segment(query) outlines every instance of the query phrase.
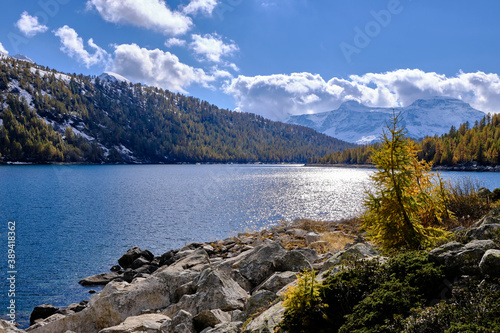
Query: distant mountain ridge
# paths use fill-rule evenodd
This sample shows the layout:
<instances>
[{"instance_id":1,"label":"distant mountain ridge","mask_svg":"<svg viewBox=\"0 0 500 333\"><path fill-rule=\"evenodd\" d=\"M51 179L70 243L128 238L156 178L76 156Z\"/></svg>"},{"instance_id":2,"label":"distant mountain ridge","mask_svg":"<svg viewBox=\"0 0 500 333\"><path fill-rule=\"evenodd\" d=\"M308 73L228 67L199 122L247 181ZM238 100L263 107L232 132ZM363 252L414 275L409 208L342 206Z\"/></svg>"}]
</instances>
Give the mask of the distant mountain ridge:
<instances>
[{"instance_id":1,"label":"distant mountain ridge","mask_svg":"<svg viewBox=\"0 0 500 333\"><path fill-rule=\"evenodd\" d=\"M418 99L409 106L396 108L368 107L355 101L349 101L344 103L336 110L316 114L292 116L287 120L288 123L310 127L317 131L344 141L360 144L366 144L376 141L382 132L387 120L394 111L402 113L405 125L409 136L413 138L421 138L427 136L440 135L448 132L452 126L457 127L466 122L473 123L480 120L485 116L484 112L475 109L461 100L447 97L434 97L427 99Z\"/></svg>"},{"instance_id":2,"label":"distant mountain ridge","mask_svg":"<svg viewBox=\"0 0 500 333\"><path fill-rule=\"evenodd\" d=\"M283 162L304 163L311 157L320 156L333 151L354 147L355 145L332 138L306 127L275 122L256 115L220 109L210 103L158 88L135 84L115 73L107 72L97 77L61 73L28 61L29 58L20 56L21 60L6 55L0 57L0 163L17 162L47 163L58 162L101 163L163 163L226 162L247 163L254 162L277 163Z\"/></svg>"}]
</instances>

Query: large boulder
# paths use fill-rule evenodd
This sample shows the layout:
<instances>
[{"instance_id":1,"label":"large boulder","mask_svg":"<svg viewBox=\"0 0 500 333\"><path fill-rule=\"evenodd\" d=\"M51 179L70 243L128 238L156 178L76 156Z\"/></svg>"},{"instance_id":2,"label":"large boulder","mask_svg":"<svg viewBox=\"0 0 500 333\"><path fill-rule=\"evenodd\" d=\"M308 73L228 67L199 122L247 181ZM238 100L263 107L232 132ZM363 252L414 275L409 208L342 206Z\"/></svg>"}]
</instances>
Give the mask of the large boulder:
<instances>
[{"instance_id":1,"label":"large boulder","mask_svg":"<svg viewBox=\"0 0 500 333\"><path fill-rule=\"evenodd\" d=\"M193 317L188 311L180 310L175 317L171 320L165 321L162 325L160 329L161 333L190 333L195 332L193 321Z\"/></svg>"},{"instance_id":2,"label":"large boulder","mask_svg":"<svg viewBox=\"0 0 500 333\"><path fill-rule=\"evenodd\" d=\"M230 311L243 308L249 296L245 290L225 273L223 271L210 268L208 268L199 275L195 281L195 288L196 292L193 294L185 294L180 298L178 303L174 304L167 308L164 312L167 316L172 316L181 309L189 312L194 316L205 310L220 309L223 311Z\"/></svg>"},{"instance_id":3,"label":"large boulder","mask_svg":"<svg viewBox=\"0 0 500 333\"><path fill-rule=\"evenodd\" d=\"M45 319L53 315L59 311L59 308L56 307L50 304L45 304L37 306L36 306L32 312L30 318L30 325L34 325L36 321L41 319Z\"/></svg>"},{"instance_id":4,"label":"large boulder","mask_svg":"<svg viewBox=\"0 0 500 333\"><path fill-rule=\"evenodd\" d=\"M276 293L284 287L297 279L297 273L288 271L289 272L277 272L275 273L255 289L255 293L260 290L267 290Z\"/></svg>"},{"instance_id":5,"label":"large boulder","mask_svg":"<svg viewBox=\"0 0 500 333\"><path fill-rule=\"evenodd\" d=\"M467 238L473 240L483 240L494 239L500 236L500 224L496 223L491 223L490 224L491 220L486 219L478 228L473 228L466 233Z\"/></svg>"},{"instance_id":6,"label":"large boulder","mask_svg":"<svg viewBox=\"0 0 500 333\"><path fill-rule=\"evenodd\" d=\"M473 275L477 275L481 273L479 266L479 264L484 254L487 250L495 248L495 243L491 240L474 240L464 245L457 242L451 242L433 250L430 253L430 258L441 264L443 264L449 268L455 270L457 274Z\"/></svg>"},{"instance_id":7,"label":"large boulder","mask_svg":"<svg viewBox=\"0 0 500 333\"><path fill-rule=\"evenodd\" d=\"M125 269L131 267L132 263L137 259L141 257L145 259L146 261L151 262L154 258L154 256L150 251L146 250L142 250L138 247L131 247L125 254L120 257L118 261L119 265Z\"/></svg>"},{"instance_id":8,"label":"large boulder","mask_svg":"<svg viewBox=\"0 0 500 333\"><path fill-rule=\"evenodd\" d=\"M270 307L277 297L276 293L266 290L260 290L250 297L248 301L245 306L244 312L246 317L248 318L257 313Z\"/></svg>"},{"instance_id":9,"label":"large boulder","mask_svg":"<svg viewBox=\"0 0 500 333\"><path fill-rule=\"evenodd\" d=\"M276 271L291 271L298 272L306 270L312 270L311 264L304 255L300 252L295 250L285 252L285 253L274 258L274 267Z\"/></svg>"},{"instance_id":10,"label":"large boulder","mask_svg":"<svg viewBox=\"0 0 500 333\"><path fill-rule=\"evenodd\" d=\"M193 318L193 322L195 329L199 332L209 327L214 327L219 324L226 323L231 321L231 316L230 314L219 309L214 309L212 310L206 310L201 312Z\"/></svg>"},{"instance_id":11,"label":"large boulder","mask_svg":"<svg viewBox=\"0 0 500 333\"><path fill-rule=\"evenodd\" d=\"M481 271L484 275L488 275L492 277L500 277L500 250L494 249L490 249L485 252L482 258L479 265Z\"/></svg>"},{"instance_id":12,"label":"large boulder","mask_svg":"<svg viewBox=\"0 0 500 333\"><path fill-rule=\"evenodd\" d=\"M363 259L372 258L380 255L380 253L368 243L358 243L344 250L337 253L323 264L322 270L324 271L336 266L343 264L347 261Z\"/></svg>"},{"instance_id":13,"label":"large boulder","mask_svg":"<svg viewBox=\"0 0 500 333\"><path fill-rule=\"evenodd\" d=\"M205 330L204 329L203 333L240 333L242 327L244 323L240 321L235 321L237 322L222 323L218 325L211 329Z\"/></svg>"},{"instance_id":14,"label":"large boulder","mask_svg":"<svg viewBox=\"0 0 500 333\"><path fill-rule=\"evenodd\" d=\"M0 319L0 333L22 333L25 332L19 329L9 322Z\"/></svg>"},{"instance_id":15,"label":"large boulder","mask_svg":"<svg viewBox=\"0 0 500 333\"><path fill-rule=\"evenodd\" d=\"M263 281L273 274L276 270L274 263L274 259L285 254L286 250L281 243L269 240L265 240L262 244L249 251L246 251L235 257L224 261L220 263L219 267L227 273L230 274L231 270L238 269L242 276L250 282L254 287L258 285Z\"/></svg>"},{"instance_id":16,"label":"large boulder","mask_svg":"<svg viewBox=\"0 0 500 333\"><path fill-rule=\"evenodd\" d=\"M274 333L276 328L283 319L283 317L285 310L281 303L278 303L273 306L251 321L245 326L243 332L248 333Z\"/></svg>"},{"instance_id":17,"label":"large boulder","mask_svg":"<svg viewBox=\"0 0 500 333\"><path fill-rule=\"evenodd\" d=\"M125 321L118 325L101 330L99 333L161 333L160 329L162 324L166 321L171 319L169 317L159 314L144 314L139 316L128 317Z\"/></svg>"}]
</instances>

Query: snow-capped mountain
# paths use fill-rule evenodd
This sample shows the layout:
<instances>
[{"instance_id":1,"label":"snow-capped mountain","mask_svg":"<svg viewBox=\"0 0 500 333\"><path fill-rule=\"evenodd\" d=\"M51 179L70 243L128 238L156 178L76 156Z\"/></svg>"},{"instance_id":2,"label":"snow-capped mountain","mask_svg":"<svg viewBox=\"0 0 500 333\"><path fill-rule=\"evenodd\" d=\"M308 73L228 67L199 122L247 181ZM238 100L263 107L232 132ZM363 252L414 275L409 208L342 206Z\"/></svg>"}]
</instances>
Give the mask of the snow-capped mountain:
<instances>
[{"instance_id":1,"label":"snow-capped mountain","mask_svg":"<svg viewBox=\"0 0 500 333\"><path fill-rule=\"evenodd\" d=\"M368 107L355 101L349 101L342 104L337 110L316 114L292 116L287 120L288 123L306 126L333 137L349 142L364 144L370 143L378 139L389 118L393 112L402 112L403 122L408 132L408 136L415 138L421 138L426 136L439 135L449 132L452 126L458 126L468 121L472 124L486 116L484 112L474 109L468 104L460 100L446 97L435 97L427 99L419 99L407 107L395 108Z\"/></svg>"},{"instance_id":2,"label":"snow-capped mountain","mask_svg":"<svg viewBox=\"0 0 500 333\"><path fill-rule=\"evenodd\" d=\"M11 56L11 57L18 60L25 61L30 63L35 64L33 60L28 57L28 56L20 54L18 54Z\"/></svg>"},{"instance_id":3,"label":"snow-capped mountain","mask_svg":"<svg viewBox=\"0 0 500 333\"><path fill-rule=\"evenodd\" d=\"M118 83L123 82L130 83L131 81L124 77L116 73L107 71L98 76L98 78L101 80L109 82Z\"/></svg>"}]
</instances>

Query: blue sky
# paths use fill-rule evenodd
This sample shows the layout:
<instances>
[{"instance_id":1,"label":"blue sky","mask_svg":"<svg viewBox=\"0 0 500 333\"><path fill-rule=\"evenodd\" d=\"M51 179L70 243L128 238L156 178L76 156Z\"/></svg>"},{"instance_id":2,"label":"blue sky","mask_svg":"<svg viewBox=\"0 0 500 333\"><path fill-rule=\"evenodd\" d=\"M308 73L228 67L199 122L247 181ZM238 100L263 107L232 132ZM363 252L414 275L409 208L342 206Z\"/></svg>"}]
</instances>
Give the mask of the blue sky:
<instances>
[{"instance_id":1,"label":"blue sky","mask_svg":"<svg viewBox=\"0 0 500 333\"><path fill-rule=\"evenodd\" d=\"M282 120L290 114L314 113L335 109L346 100L356 100L370 106L405 106L419 98L434 96L449 96L459 98L484 111L500 113L500 81L499 77L500 41L500 1L360 0L169 0L50 0L28 1L4 0L0 17L0 48L12 55L19 53L27 55L39 64L65 72L98 75L104 71L114 71L132 80L195 96L225 108L257 113L273 119Z\"/></svg>"}]
</instances>

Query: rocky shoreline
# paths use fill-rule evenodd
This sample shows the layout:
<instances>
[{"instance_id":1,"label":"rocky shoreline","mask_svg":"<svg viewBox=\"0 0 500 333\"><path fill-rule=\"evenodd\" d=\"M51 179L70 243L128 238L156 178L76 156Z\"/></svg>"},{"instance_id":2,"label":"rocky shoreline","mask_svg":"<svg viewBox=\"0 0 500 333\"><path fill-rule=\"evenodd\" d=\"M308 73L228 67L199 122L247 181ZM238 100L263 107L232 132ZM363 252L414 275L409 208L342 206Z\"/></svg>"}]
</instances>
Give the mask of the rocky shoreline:
<instances>
[{"instance_id":1,"label":"rocky shoreline","mask_svg":"<svg viewBox=\"0 0 500 333\"><path fill-rule=\"evenodd\" d=\"M169 251L156 258L151 252L134 247L128 250L118 261L118 265L112 267L110 272L89 277L79 282L83 285L105 285L102 291L92 296L89 300L60 309L47 304L36 307L31 315L31 326L25 330L20 330L5 322L0 320L0 332L67 333L180 333L201 332L205 333L226 332L274 332L283 317L285 309L282 305L284 294L289 287L294 286L298 272L305 270L317 270L321 279L342 269L342 263L353 258L385 260L375 248L364 240L358 233L357 221L353 219L339 222L322 223L305 220L299 220L256 233L244 233L237 236L211 243L190 243L180 249ZM437 262L456 269L460 276L487 276L500 277L500 209L495 209L468 230L461 228L454 231L461 234L462 242L454 241L443 245L430 252L430 257Z\"/></svg>"}]
</instances>

